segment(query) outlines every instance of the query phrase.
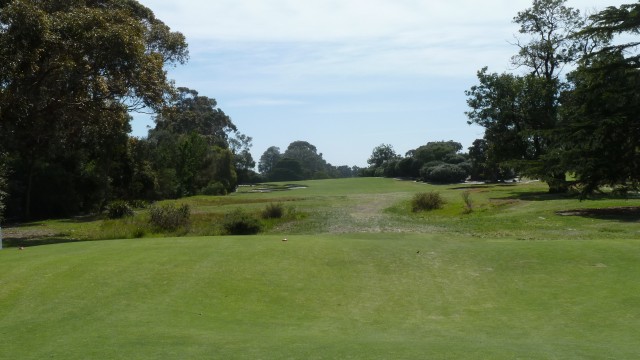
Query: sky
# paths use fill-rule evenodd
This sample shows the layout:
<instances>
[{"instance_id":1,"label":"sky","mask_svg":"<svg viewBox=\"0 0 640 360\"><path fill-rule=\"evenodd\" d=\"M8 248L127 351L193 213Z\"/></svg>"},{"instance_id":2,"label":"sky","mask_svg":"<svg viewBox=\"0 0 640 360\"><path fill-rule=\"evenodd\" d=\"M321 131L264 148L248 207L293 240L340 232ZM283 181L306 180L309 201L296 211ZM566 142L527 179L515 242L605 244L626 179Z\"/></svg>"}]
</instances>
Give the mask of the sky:
<instances>
[{"instance_id":1,"label":"sky","mask_svg":"<svg viewBox=\"0 0 640 360\"><path fill-rule=\"evenodd\" d=\"M173 30L185 34L189 46L190 58L187 64L168 68L168 75L177 85L197 90L199 94L216 99L219 107L230 117L240 132L253 138L252 156L257 163L267 147L277 146L283 153L291 142L300 140L310 142L331 165L367 166L367 160L376 146L389 143L399 155L432 141L453 140L468 148L474 140L483 136L483 128L467 124L465 91L477 83L476 72L486 65L491 72L520 72L510 64L510 59L518 50L513 44L518 36L518 26L511 21L517 13L530 7L531 0L184 0L138 0ZM566 5L588 13L634 1L568 0ZM134 114L132 135L144 138L153 122L148 115Z\"/></svg>"}]
</instances>

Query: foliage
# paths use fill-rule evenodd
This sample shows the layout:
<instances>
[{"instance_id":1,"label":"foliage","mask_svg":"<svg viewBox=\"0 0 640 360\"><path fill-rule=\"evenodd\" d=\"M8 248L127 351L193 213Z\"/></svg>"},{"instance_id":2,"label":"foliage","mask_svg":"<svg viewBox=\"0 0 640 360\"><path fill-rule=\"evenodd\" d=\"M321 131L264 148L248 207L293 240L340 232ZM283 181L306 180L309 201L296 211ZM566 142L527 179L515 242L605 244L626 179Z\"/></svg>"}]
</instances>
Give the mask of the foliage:
<instances>
[{"instance_id":1,"label":"foliage","mask_svg":"<svg viewBox=\"0 0 640 360\"><path fill-rule=\"evenodd\" d=\"M269 177L278 162L282 159L282 155L279 148L275 146L271 146L263 153L260 159L258 166L259 172L264 176Z\"/></svg>"},{"instance_id":2,"label":"foliage","mask_svg":"<svg viewBox=\"0 0 640 360\"><path fill-rule=\"evenodd\" d=\"M107 217L110 219L118 219L126 217L130 217L134 215L133 207L126 201L122 200L118 200L110 203L107 207Z\"/></svg>"},{"instance_id":3,"label":"foliage","mask_svg":"<svg viewBox=\"0 0 640 360\"><path fill-rule=\"evenodd\" d=\"M154 205L149 208L149 223L155 231L175 231L181 228L186 228L190 222L191 211L189 206L185 204L178 206L172 203L159 205Z\"/></svg>"},{"instance_id":4,"label":"foliage","mask_svg":"<svg viewBox=\"0 0 640 360\"><path fill-rule=\"evenodd\" d=\"M558 127L559 93L565 85L560 78L560 73L566 65L572 64L607 40L601 37L580 36L579 32L585 23L579 11L565 6L566 0L534 0L530 8L518 13L513 21L521 26L519 32L527 36L525 43L518 38L516 44L520 51L511 60L515 66L525 68L528 73L523 75L488 73L486 67L478 72L479 85L473 86L466 93L471 111L467 112L469 122L485 127L485 167L493 181L498 177L501 169L515 168L523 174L547 181L551 192L565 192L568 188L565 179L565 172L550 155L563 150L555 140L554 133Z\"/></svg>"},{"instance_id":5,"label":"foliage","mask_svg":"<svg viewBox=\"0 0 640 360\"><path fill-rule=\"evenodd\" d=\"M280 203L269 203L262 212L262 218L265 219L279 219L283 217L285 212L284 206Z\"/></svg>"},{"instance_id":6,"label":"foliage","mask_svg":"<svg viewBox=\"0 0 640 360\"><path fill-rule=\"evenodd\" d=\"M179 88L179 96L166 107L155 119L156 127L149 131L149 139L153 146L153 164L161 179L159 186L160 197L178 197L194 195L200 192L211 184L219 183L223 185L226 193L234 191L238 181L238 170L241 164L240 158L250 162L251 158L242 155L250 146L251 138L239 133L229 117L218 107L215 99L199 95L197 91L186 88ZM236 136L231 141L228 137L228 132L235 132Z\"/></svg>"},{"instance_id":7,"label":"foliage","mask_svg":"<svg viewBox=\"0 0 640 360\"><path fill-rule=\"evenodd\" d=\"M155 132L166 132L176 135L189 135L194 133L200 135L205 141L209 145L213 146L228 147L228 137L227 132L238 130L231 120L217 105L216 100L208 97L199 95L197 91L184 87L180 87L176 98L163 108L161 112L155 119L156 127L150 131L150 137L153 138Z\"/></svg>"},{"instance_id":8,"label":"foliage","mask_svg":"<svg viewBox=\"0 0 640 360\"><path fill-rule=\"evenodd\" d=\"M200 194L204 195L213 196L227 195L227 190L224 185L220 182L211 182L205 187L200 190Z\"/></svg>"},{"instance_id":9,"label":"foliage","mask_svg":"<svg viewBox=\"0 0 640 360\"><path fill-rule=\"evenodd\" d=\"M252 138L246 135L236 131L233 137L229 138L229 147L234 156L234 164L238 179L236 180L240 184L255 183L255 173L253 170L256 165L251 153L250 150L252 146Z\"/></svg>"},{"instance_id":10,"label":"foliage","mask_svg":"<svg viewBox=\"0 0 640 360\"><path fill-rule=\"evenodd\" d=\"M429 192L425 192L417 193L412 197L411 202L411 208L413 212L429 211L434 210L440 209L444 206L445 202L440 193L438 192L433 191Z\"/></svg>"},{"instance_id":11,"label":"foliage","mask_svg":"<svg viewBox=\"0 0 640 360\"><path fill-rule=\"evenodd\" d=\"M419 147L412 151L412 157L421 163L424 164L434 161L438 161L447 162L446 159L456 155L463 147L460 143L451 140L449 141L445 141L429 142L425 145Z\"/></svg>"},{"instance_id":12,"label":"foliage","mask_svg":"<svg viewBox=\"0 0 640 360\"><path fill-rule=\"evenodd\" d=\"M461 164L467 161L467 155L458 153L463 148L460 143L451 140L445 141L430 142L416 149L408 151L404 158L396 155L391 145L381 145L375 148L369 161L371 167L359 175L363 176L417 178L423 177L428 170L438 165L447 164ZM464 168L466 178L466 166L460 166L457 168Z\"/></svg>"},{"instance_id":13,"label":"foliage","mask_svg":"<svg viewBox=\"0 0 640 360\"><path fill-rule=\"evenodd\" d=\"M640 112L640 104L637 85L640 81L640 70L623 65L624 60L618 55L602 54L591 60L590 64L582 66L571 74L570 79L575 88L566 93L563 111L565 121L557 136L564 145L564 151L558 155L561 166L575 175L575 181L584 197L604 186L616 187L621 186L637 190L640 185L640 122L637 117Z\"/></svg>"},{"instance_id":14,"label":"foliage","mask_svg":"<svg viewBox=\"0 0 640 360\"><path fill-rule=\"evenodd\" d=\"M284 154L280 153L280 149L275 146L269 147L262 155L259 162L258 168L264 180L271 181L289 181L315 179L343 178L356 176L359 172L359 168L344 165L340 166L334 166L328 163L322 158L322 154L317 152L317 148L313 145L305 141L294 141L288 147ZM256 175L254 183L260 180Z\"/></svg>"},{"instance_id":15,"label":"foliage","mask_svg":"<svg viewBox=\"0 0 640 360\"><path fill-rule=\"evenodd\" d=\"M134 1L107 0L98 2L54 1L19 1L3 2L0 8L0 141L10 157L12 173L9 179L12 199L8 209L12 216L30 217L53 216L81 210L88 211L99 207L108 200L111 191L110 174L116 160L124 152L129 126L128 111L144 108L158 110L173 92L173 87L166 77L165 66L185 62L187 58L186 43L182 34L173 32L147 8ZM40 191L49 184L60 186L56 191Z\"/></svg>"},{"instance_id":16,"label":"foliage","mask_svg":"<svg viewBox=\"0 0 640 360\"><path fill-rule=\"evenodd\" d=\"M473 199L472 201L471 195L471 191L467 190L466 190L462 192L461 196L463 200L464 204L464 208L463 212L466 214L473 212L474 208Z\"/></svg>"},{"instance_id":17,"label":"foliage","mask_svg":"<svg viewBox=\"0 0 640 360\"><path fill-rule=\"evenodd\" d=\"M259 233L261 231L262 227L258 219L250 215L241 209L239 208L225 215L223 223L223 228L227 235L251 235Z\"/></svg>"},{"instance_id":18,"label":"foliage","mask_svg":"<svg viewBox=\"0 0 640 360\"><path fill-rule=\"evenodd\" d=\"M269 177L270 181L298 181L304 179L304 173L302 165L298 160L285 157L276 163L274 167L271 171Z\"/></svg>"},{"instance_id":19,"label":"foliage","mask_svg":"<svg viewBox=\"0 0 640 360\"><path fill-rule=\"evenodd\" d=\"M384 164L389 161L395 160L398 157L392 145L388 144L381 144L373 149L372 153L367 162L370 166L376 168L380 167Z\"/></svg>"},{"instance_id":20,"label":"foliage","mask_svg":"<svg viewBox=\"0 0 640 360\"><path fill-rule=\"evenodd\" d=\"M317 148L313 145L306 141L295 141L290 143L283 155L283 158L295 160L301 165L301 172L297 174L300 180L315 179L317 174L326 171L327 165L326 161L323 159L322 154L317 152Z\"/></svg>"},{"instance_id":21,"label":"foliage","mask_svg":"<svg viewBox=\"0 0 640 360\"><path fill-rule=\"evenodd\" d=\"M431 167L425 166L421 171L422 176L424 181L436 183L457 183L462 182L466 179L467 175L467 171L458 165L450 164L444 164L438 165Z\"/></svg>"},{"instance_id":22,"label":"foliage","mask_svg":"<svg viewBox=\"0 0 640 360\"><path fill-rule=\"evenodd\" d=\"M533 0L532 6L518 13L512 21L520 25L519 33L530 36L524 44L519 38L516 44L519 49L519 53L512 58L512 63L517 66L524 66L533 76L544 78L548 81L556 78L564 65L575 62L580 55L591 46L590 42L596 40L573 36L584 27L584 20L579 10L564 6L567 0Z\"/></svg>"}]
</instances>

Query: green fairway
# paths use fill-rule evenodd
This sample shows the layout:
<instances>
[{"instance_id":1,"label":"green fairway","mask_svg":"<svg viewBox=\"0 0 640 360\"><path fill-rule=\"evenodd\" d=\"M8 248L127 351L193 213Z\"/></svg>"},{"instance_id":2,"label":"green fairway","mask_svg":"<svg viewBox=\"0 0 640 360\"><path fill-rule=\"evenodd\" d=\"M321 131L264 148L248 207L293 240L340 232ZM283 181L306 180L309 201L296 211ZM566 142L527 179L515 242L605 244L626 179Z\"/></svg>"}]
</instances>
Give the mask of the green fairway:
<instances>
[{"instance_id":1,"label":"green fairway","mask_svg":"<svg viewBox=\"0 0 640 360\"><path fill-rule=\"evenodd\" d=\"M273 201L281 201L302 216L275 224L260 235L243 237L221 236L149 237L141 239L89 241L0 250L0 359L631 359L640 357L640 239L640 225L634 215L565 216L558 212L583 208L637 206L639 201L609 198L581 202L572 198L548 198L541 184L471 187L475 210L464 215L459 186L436 186L383 179L355 179L304 182L307 188L273 193L239 193L226 197L185 199L197 214L209 216L239 207L258 210ZM411 214L408 202L413 193L436 189L448 200L443 209L427 213ZM16 230L34 231L38 226L65 235L72 231L89 233L104 226L99 220L82 223L53 221L30 225Z\"/></svg>"}]
</instances>

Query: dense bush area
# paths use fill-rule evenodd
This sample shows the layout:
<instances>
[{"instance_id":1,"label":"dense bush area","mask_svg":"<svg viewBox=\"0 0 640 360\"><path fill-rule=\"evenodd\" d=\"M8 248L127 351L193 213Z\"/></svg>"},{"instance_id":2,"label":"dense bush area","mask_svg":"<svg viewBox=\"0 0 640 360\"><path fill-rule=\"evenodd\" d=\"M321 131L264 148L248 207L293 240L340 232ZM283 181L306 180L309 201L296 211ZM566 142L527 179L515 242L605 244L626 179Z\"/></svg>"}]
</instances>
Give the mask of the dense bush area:
<instances>
[{"instance_id":1,"label":"dense bush area","mask_svg":"<svg viewBox=\"0 0 640 360\"><path fill-rule=\"evenodd\" d=\"M132 206L127 202L122 200L118 200L110 203L107 207L107 217L110 219L118 219L133 216L134 212Z\"/></svg>"},{"instance_id":2,"label":"dense bush area","mask_svg":"<svg viewBox=\"0 0 640 360\"><path fill-rule=\"evenodd\" d=\"M229 235L254 235L261 231L262 227L259 220L257 218L250 215L241 209L236 209L225 216L223 223L224 232Z\"/></svg>"},{"instance_id":3,"label":"dense bush area","mask_svg":"<svg viewBox=\"0 0 640 360\"><path fill-rule=\"evenodd\" d=\"M426 193L419 193L415 194L411 201L411 207L413 212L427 211L439 209L444 206L445 202L440 193L436 192L430 192Z\"/></svg>"},{"instance_id":4,"label":"dense bush area","mask_svg":"<svg viewBox=\"0 0 640 360\"><path fill-rule=\"evenodd\" d=\"M279 203L271 203L266 206L262 213L262 218L265 219L278 219L283 217L285 211L283 205Z\"/></svg>"},{"instance_id":5,"label":"dense bush area","mask_svg":"<svg viewBox=\"0 0 640 360\"><path fill-rule=\"evenodd\" d=\"M458 165L450 164L445 163L434 167L425 167L421 170L421 174L424 181L436 183L456 183L465 181L467 175L467 171Z\"/></svg>"},{"instance_id":6,"label":"dense bush area","mask_svg":"<svg viewBox=\"0 0 640 360\"><path fill-rule=\"evenodd\" d=\"M188 205L183 205L177 206L174 204L166 204L164 205L154 205L149 208L149 214L150 216L149 221L154 230L169 231L175 231L182 227L186 227L189 225L191 212Z\"/></svg>"}]
</instances>

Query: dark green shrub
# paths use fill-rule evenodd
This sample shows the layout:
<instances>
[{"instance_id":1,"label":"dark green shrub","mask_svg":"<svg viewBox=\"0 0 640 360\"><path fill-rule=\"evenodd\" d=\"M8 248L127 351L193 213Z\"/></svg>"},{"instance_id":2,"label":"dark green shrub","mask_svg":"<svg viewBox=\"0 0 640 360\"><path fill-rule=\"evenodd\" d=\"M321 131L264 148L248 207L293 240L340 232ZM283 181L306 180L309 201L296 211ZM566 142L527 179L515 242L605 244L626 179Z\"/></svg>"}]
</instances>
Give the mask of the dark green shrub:
<instances>
[{"instance_id":1,"label":"dark green shrub","mask_svg":"<svg viewBox=\"0 0 640 360\"><path fill-rule=\"evenodd\" d=\"M265 219L278 219L283 217L285 211L283 205L279 203L275 204L276 203L271 203L266 206L262 213L262 218Z\"/></svg>"},{"instance_id":2,"label":"dark green shrub","mask_svg":"<svg viewBox=\"0 0 640 360\"><path fill-rule=\"evenodd\" d=\"M241 209L237 209L232 212L225 215L223 222L223 228L226 234L231 235L251 235L256 234L261 231L262 227L258 219L248 214Z\"/></svg>"},{"instance_id":3,"label":"dark green shrub","mask_svg":"<svg viewBox=\"0 0 640 360\"><path fill-rule=\"evenodd\" d=\"M212 182L205 187L201 189L200 193L204 195L215 196L221 195L225 195L227 194L227 190L225 186L225 185L220 182Z\"/></svg>"},{"instance_id":4,"label":"dark green shrub","mask_svg":"<svg viewBox=\"0 0 640 360\"><path fill-rule=\"evenodd\" d=\"M148 204L146 201L142 200L131 200L127 203L134 209L143 209L147 208Z\"/></svg>"},{"instance_id":5,"label":"dark green shrub","mask_svg":"<svg viewBox=\"0 0 640 360\"><path fill-rule=\"evenodd\" d=\"M133 232L132 234L134 238L143 238L146 232L144 228L136 228Z\"/></svg>"},{"instance_id":6,"label":"dark green shrub","mask_svg":"<svg viewBox=\"0 0 640 360\"><path fill-rule=\"evenodd\" d=\"M120 219L126 217L130 217L134 215L133 208L125 201L121 200L117 200L110 203L107 207L107 217L110 219Z\"/></svg>"},{"instance_id":7,"label":"dark green shrub","mask_svg":"<svg viewBox=\"0 0 640 360\"><path fill-rule=\"evenodd\" d=\"M441 195L436 192L431 192L427 193L419 193L415 194L411 201L412 212L427 211L443 208L445 202Z\"/></svg>"},{"instance_id":8,"label":"dark green shrub","mask_svg":"<svg viewBox=\"0 0 640 360\"><path fill-rule=\"evenodd\" d=\"M436 166L432 168L428 168L422 175L424 180L429 182L440 183L454 183L463 182L467 177L467 172L461 167L457 165L451 164L441 164L443 165Z\"/></svg>"},{"instance_id":9,"label":"dark green shrub","mask_svg":"<svg viewBox=\"0 0 640 360\"><path fill-rule=\"evenodd\" d=\"M190 215L191 215L189 206L185 204L178 206L174 204L166 204L164 205L154 205L149 208L150 219L150 223L155 230L168 231L174 231L179 228L188 226L190 221Z\"/></svg>"}]
</instances>

